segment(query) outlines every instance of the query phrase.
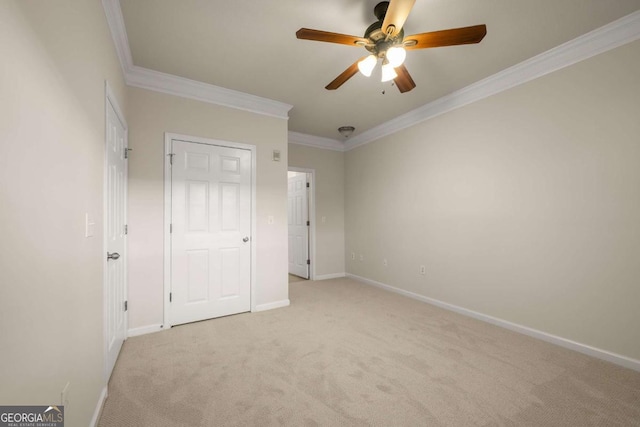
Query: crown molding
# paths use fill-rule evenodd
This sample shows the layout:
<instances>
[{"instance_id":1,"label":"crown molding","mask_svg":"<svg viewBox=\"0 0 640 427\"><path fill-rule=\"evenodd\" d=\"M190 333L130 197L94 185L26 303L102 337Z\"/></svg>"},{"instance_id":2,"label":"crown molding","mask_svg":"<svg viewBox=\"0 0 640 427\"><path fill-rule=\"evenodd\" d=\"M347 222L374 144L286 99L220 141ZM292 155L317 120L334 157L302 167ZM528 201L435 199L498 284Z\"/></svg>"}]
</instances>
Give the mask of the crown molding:
<instances>
[{"instance_id":1,"label":"crown molding","mask_svg":"<svg viewBox=\"0 0 640 427\"><path fill-rule=\"evenodd\" d=\"M185 78L140 67L134 65L125 76L127 85L140 88L223 106L277 118L288 119L288 113L292 105L216 86Z\"/></svg>"},{"instance_id":2,"label":"crown molding","mask_svg":"<svg viewBox=\"0 0 640 427\"><path fill-rule=\"evenodd\" d=\"M640 10L513 66L468 86L356 135L345 142L289 131L289 142L302 145L339 151L347 151L397 132L429 119L525 83L623 45L640 39ZM102 2L126 82L128 85L273 117L288 119L288 113L292 106L288 104L132 65L132 58L119 0L102 0Z\"/></svg>"},{"instance_id":3,"label":"crown molding","mask_svg":"<svg viewBox=\"0 0 640 427\"><path fill-rule=\"evenodd\" d=\"M345 149L345 145L342 141L334 139L321 137L290 131L288 133L288 142L291 143L315 148L326 149L343 152Z\"/></svg>"},{"instance_id":4,"label":"crown molding","mask_svg":"<svg viewBox=\"0 0 640 427\"><path fill-rule=\"evenodd\" d=\"M288 113L293 106L285 103L185 78L144 68L134 65L119 0L102 0L103 6L124 76L127 85L213 104L277 118L288 119Z\"/></svg>"},{"instance_id":5,"label":"crown molding","mask_svg":"<svg viewBox=\"0 0 640 427\"><path fill-rule=\"evenodd\" d=\"M640 10L626 16L504 70L468 86L363 132L345 142L345 152L389 135L429 119L509 89L626 44L640 39Z\"/></svg>"},{"instance_id":6,"label":"crown molding","mask_svg":"<svg viewBox=\"0 0 640 427\"><path fill-rule=\"evenodd\" d=\"M102 0L102 4L105 11L107 21L114 43L117 55L121 65L123 73L126 77L127 73L132 69L133 65L132 55L130 49L122 12L120 5L119 0Z\"/></svg>"}]
</instances>

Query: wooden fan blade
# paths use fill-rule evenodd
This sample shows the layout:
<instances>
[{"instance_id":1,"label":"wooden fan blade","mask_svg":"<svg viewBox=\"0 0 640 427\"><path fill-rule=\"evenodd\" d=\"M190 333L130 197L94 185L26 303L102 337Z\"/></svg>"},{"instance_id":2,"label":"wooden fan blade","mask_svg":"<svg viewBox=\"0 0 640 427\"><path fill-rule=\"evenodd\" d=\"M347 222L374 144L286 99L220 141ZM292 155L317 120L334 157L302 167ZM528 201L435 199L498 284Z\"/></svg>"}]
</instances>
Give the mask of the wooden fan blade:
<instances>
[{"instance_id":1,"label":"wooden fan blade","mask_svg":"<svg viewBox=\"0 0 640 427\"><path fill-rule=\"evenodd\" d=\"M358 72L358 62L367 57L364 57L359 59L354 63L350 66L330 83L325 87L328 90L335 90L337 89Z\"/></svg>"},{"instance_id":2,"label":"wooden fan blade","mask_svg":"<svg viewBox=\"0 0 640 427\"><path fill-rule=\"evenodd\" d=\"M404 93L409 91L416 87L416 85L408 71L404 65L399 65L401 66L394 68L398 76L393 80L401 93Z\"/></svg>"},{"instance_id":3,"label":"wooden fan blade","mask_svg":"<svg viewBox=\"0 0 640 427\"><path fill-rule=\"evenodd\" d=\"M412 9L415 3L415 0L391 0L390 2L381 28L384 33L392 37L398 34L402 28Z\"/></svg>"},{"instance_id":4,"label":"wooden fan blade","mask_svg":"<svg viewBox=\"0 0 640 427\"><path fill-rule=\"evenodd\" d=\"M368 43L368 42L365 38L348 35L323 31L304 28L300 28L296 33L296 37L299 39L303 39L317 41L334 43L355 46Z\"/></svg>"},{"instance_id":5,"label":"wooden fan blade","mask_svg":"<svg viewBox=\"0 0 640 427\"><path fill-rule=\"evenodd\" d=\"M486 34L486 25L478 25L474 26L445 30L424 33L407 36L404 38L405 48L408 50L467 44L479 43L483 39ZM415 41L414 45L410 44Z\"/></svg>"}]
</instances>

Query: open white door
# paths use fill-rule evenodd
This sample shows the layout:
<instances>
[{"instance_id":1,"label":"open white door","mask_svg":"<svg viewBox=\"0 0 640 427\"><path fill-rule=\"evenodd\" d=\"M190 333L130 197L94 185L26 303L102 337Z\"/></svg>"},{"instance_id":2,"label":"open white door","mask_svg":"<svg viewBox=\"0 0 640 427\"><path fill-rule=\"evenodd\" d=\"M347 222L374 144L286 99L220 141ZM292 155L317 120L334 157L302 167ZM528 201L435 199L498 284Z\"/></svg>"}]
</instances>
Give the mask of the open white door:
<instances>
[{"instance_id":1,"label":"open white door","mask_svg":"<svg viewBox=\"0 0 640 427\"><path fill-rule=\"evenodd\" d=\"M309 215L308 188L307 173L292 173L288 180L288 239L289 273L307 279L309 278Z\"/></svg>"},{"instance_id":2,"label":"open white door","mask_svg":"<svg viewBox=\"0 0 640 427\"><path fill-rule=\"evenodd\" d=\"M174 325L250 311L251 296L251 212L252 154L251 150L183 141L173 139L171 143L171 225L170 324Z\"/></svg>"},{"instance_id":3,"label":"open white door","mask_svg":"<svg viewBox=\"0 0 640 427\"><path fill-rule=\"evenodd\" d=\"M105 202L105 244L106 248L105 297L106 371L107 381L111 374L123 343L126 337L126 211L127 189L127 139L126 126L122 117L117 113L118 109L113 98L108 93L106 107L106 145Z\"/></svg>"}]
</instances>

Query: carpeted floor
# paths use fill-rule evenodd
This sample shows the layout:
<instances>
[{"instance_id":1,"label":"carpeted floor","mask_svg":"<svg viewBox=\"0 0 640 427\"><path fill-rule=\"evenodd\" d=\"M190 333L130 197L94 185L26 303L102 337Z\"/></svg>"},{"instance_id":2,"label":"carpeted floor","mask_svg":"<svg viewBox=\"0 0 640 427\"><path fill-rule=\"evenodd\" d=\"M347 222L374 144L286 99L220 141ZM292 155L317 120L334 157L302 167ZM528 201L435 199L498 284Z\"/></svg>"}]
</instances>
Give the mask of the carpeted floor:
<instances>
[{"instance_id":1,"label":"carpeted floor","mask_svg":"<svg viewBox=\"0 0 640 427\"><path fill-rule=\"evenodd\" d=\"M337 279L319 282L307 281L290 284L291 307L256 313L249 313L175 327L167 331L127 339L109 384L109 393L99 426L347 426L640 426L640 372L629 370L519 334L347 279Z\"/></svg>"},{"instance_id":2,"label":"carpeted floor","mask_svg":"<svg viewBox=\"0 0 640 427\"><path fill-rule=\"evenodd\" d=\"M289 274L288 277L289 284L290 283L304 281L308 280L306 279L295 275Z\"/></svg>"}]
</instances>

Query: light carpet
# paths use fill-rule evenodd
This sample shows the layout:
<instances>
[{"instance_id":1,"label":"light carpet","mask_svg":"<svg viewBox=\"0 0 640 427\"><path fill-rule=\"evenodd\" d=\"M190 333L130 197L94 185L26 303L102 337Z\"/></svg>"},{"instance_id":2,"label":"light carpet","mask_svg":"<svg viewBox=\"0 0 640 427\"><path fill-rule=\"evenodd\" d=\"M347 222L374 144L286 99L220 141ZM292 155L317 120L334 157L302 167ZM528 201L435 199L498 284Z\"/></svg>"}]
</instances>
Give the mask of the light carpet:
<instances>
[{"instance_id":1,"label":"light carpet","mask_svg":"<svg viewBox=\"0 0 640 427\"><path fill-rule=\"evenodd\" d=\"M301 277L295 275L289 274L288 277L288 282L290 283L302 281L305 281L308 280Z\"/></svg>"},{"instance_id":2,"label":"light carpet","mask_svg":"<svg viewBox=\"0 0 640 427\"><path fill-rule=\"evenodd\" d=\"M248 313L176 327L163 332L131 338L125 342L109 385L109 393L99 426L386 426L640 426L640 373L498 327L347 279L338 279L319 282L307 281L290 284L290 307L256 313Z\"/></svg>"}]
</instances>

